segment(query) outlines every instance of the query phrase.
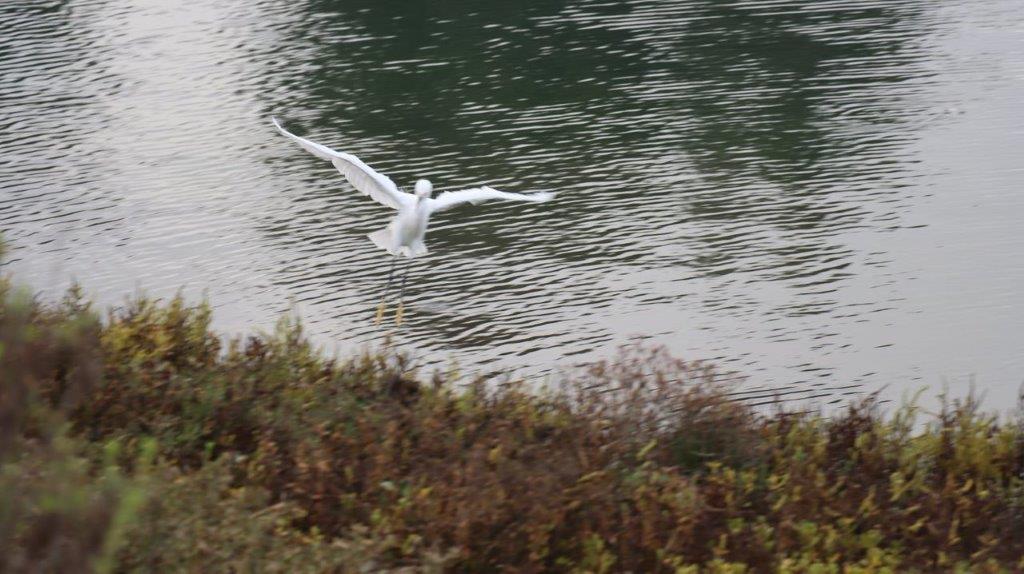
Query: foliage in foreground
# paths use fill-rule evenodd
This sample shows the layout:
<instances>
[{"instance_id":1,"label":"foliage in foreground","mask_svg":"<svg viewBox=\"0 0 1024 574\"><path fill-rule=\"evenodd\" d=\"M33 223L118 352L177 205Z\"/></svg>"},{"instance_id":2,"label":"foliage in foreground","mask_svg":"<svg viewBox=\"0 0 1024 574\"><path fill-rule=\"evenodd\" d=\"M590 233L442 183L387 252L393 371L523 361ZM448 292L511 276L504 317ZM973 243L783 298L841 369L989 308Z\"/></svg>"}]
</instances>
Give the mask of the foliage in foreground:
<instances>
[{"instance_id":1,"label":"foliage in foreground","mask_svg":"<svg viewBox=\"0 0 1024 574\"><path fill-rule=\"evenodd\" d=\"M729 399L708 366L671 359L660 352L634 350L548 391L477 382L459 387L442 374L429 379L407 371L400 356L384 353L342 361L325 358L307 343L298 324L285 321L275 333L224 343L210 331L207 307L138 300L100 319L74 292L58 307L43 306L3 283L0 323L0 571L163 571L304 572L308 571L796 572L1018 571L1024 568L1024 431L1018 421L1002 422L979 412L973 402L951 403L922 423L911 406L882 417L870 402L856 405L836 417L758 413Z\"/></svg>"}]
</instances>

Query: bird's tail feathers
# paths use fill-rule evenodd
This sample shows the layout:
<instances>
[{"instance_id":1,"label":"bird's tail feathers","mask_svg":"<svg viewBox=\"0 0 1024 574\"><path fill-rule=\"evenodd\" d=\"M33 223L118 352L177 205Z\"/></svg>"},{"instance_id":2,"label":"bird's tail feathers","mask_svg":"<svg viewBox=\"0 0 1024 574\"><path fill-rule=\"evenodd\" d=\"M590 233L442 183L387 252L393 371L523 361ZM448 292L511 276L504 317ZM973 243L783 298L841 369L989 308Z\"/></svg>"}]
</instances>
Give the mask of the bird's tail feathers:
<instances>
[{"instance_id":1,"label":"bird's tail feathers","mask_svg":"<svg viewBox=\"0 0 1024 574\"><path fill-rule=\"evenodd\" d=\"M367 236L375 245L389 252L390 254L395 255L398 253L394 240L390 224L389 226L369 234Z\"/></svg>"},{"instance_id":2,"label":"bird's tail feathers","mask_svg":"<svg viewBox=\"0 0 1024 574\"><path fill-rule=\"evenodd\" d=\"M403 255L410 258L428 254L428 250L425 244L422 240L416 240L410 245L398 245L396 241L393 229L393 224L369 234L367 236L375 245L393 255Z\"/></svg>"},{"instance_id":3,"label":"bird's tail feathers","mask_svg":"<svg viewBox=\"0 0 1024 574\"><path fill-rule=\"evenodd\" d=\"M415 241L409 246L405 248L405 254L409 257L415 257L428 254L428 250L425 244L422 240Z\"/></svg>"}]
</instances>

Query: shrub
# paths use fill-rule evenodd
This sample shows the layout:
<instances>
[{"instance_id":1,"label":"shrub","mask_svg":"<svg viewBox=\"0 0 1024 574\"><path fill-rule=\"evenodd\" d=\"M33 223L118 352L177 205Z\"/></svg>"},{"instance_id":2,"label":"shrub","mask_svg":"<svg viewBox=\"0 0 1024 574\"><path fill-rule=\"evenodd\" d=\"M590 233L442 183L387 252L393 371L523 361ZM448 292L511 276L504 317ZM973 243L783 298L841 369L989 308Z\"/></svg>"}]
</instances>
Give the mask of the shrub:
<instances>
[{"instance_id":1,"label":"shrub","mask_svg":"<svg viewBox=\"0 0 1024 574\"><path fill-rule=\"evenodd\" d=\"M549 390L477 380L461 387L442 374L423 377L399 354L386 350L339 360L325 357L307 341L298 322L284 319L274 332L225 341L211 331L208 306L137 299L99 319L76 291L51 308L0 283L4 303L0 317L0 462L0 560L8 571L122 570L311 571L793 572L1014 571L1024 569L1024 419L1004 422L980 412L975 400L947 401L940 412L922 422L912 404L885 413L869 398L829 418L807 413L761 412L733 399L710 365L674 359L661 350L628 349Z\"/></svg>"},{"instance_id":2,"label":"shrub","mask_svg":"<svg viewBox=\"0 0 1024 574\"><path fill-rule=\"evenodd\" d=\"M145 495L142 476L155 451L151 443L138 455L136 476L127 476L117 462L122 450L117 442L90 443L68 435L64 412L87 400L92 390L98 386L99 355L95 342L100 325L73 291L63 305L53 310L40 306L22 291L12 289L6 280L0 279L0 490L0 571L21 572L55 571L70 572L89 567L101 572L113 569L115 555Z\"/></svg>"}]
</instances>

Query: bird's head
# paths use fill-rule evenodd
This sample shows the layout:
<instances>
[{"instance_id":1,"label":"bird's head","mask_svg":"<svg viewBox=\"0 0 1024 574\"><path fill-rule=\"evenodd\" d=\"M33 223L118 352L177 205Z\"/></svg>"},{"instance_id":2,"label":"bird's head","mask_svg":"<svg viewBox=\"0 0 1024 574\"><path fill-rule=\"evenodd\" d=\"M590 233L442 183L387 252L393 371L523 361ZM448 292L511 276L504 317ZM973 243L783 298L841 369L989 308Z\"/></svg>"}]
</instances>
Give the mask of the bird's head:
<instances>
[{"instance_id":1,"label":"bird's head","mask_svg":"<svg viewBox=\"0 0 1024 574\"><path fill-rule=\"evenodd\" d=\"M433 187L430 181L425 179L421 179L416 182L415 187L415 196L422 198L430 198L432 190Z\"/></svg>"}]
</instances>

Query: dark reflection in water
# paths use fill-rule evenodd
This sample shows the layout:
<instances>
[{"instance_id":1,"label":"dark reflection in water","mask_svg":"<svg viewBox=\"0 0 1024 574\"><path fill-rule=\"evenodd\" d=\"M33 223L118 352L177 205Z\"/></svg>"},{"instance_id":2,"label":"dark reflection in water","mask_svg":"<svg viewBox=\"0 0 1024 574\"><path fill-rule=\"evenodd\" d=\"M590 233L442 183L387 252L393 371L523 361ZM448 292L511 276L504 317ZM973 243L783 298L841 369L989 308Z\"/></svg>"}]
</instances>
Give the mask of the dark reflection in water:
<instances>
[{"instance_id":1,"label":"dark reflection in water","mask_svg":"<svg viewBox=\"0 0 1024 574\"><path fill-rule=\"evenodd\" d=\"M559 190L559 201L543 205L489 205L443 214L428 237L432 255L412 265L406 326L391 336L433 365L453 357L470 370L517 369L532 377L607 354L633 338L667 345L680 355L712 359L749 380L743 393L753 400L819 397L827 401L887 385L895 392L978 375L978 385L1000 400L1015 394L1024 361L1017 331L1024 316L1017 294L1024 272L1019 150L1024 141L1019 95L1024 87L1024 8L1013 0L971 2L634 0L621 2L411 3L395 0L170 2L158 0L9 0L0 9L0 223L15 249L10 268L52 296L73 276L108 303L139 287L156 294L205 291L219 309L223 329L266 326L293 301L324 343L342 350L378 341L388 331L372 326L373 309L390 261L364 238L391 214L346 188L328 165L304 154L272 131L266 118L277 113L294 130L361 156L403 186L427 176L444 190L485 183L512 191Z\"/></svg>"}]
</instances>

